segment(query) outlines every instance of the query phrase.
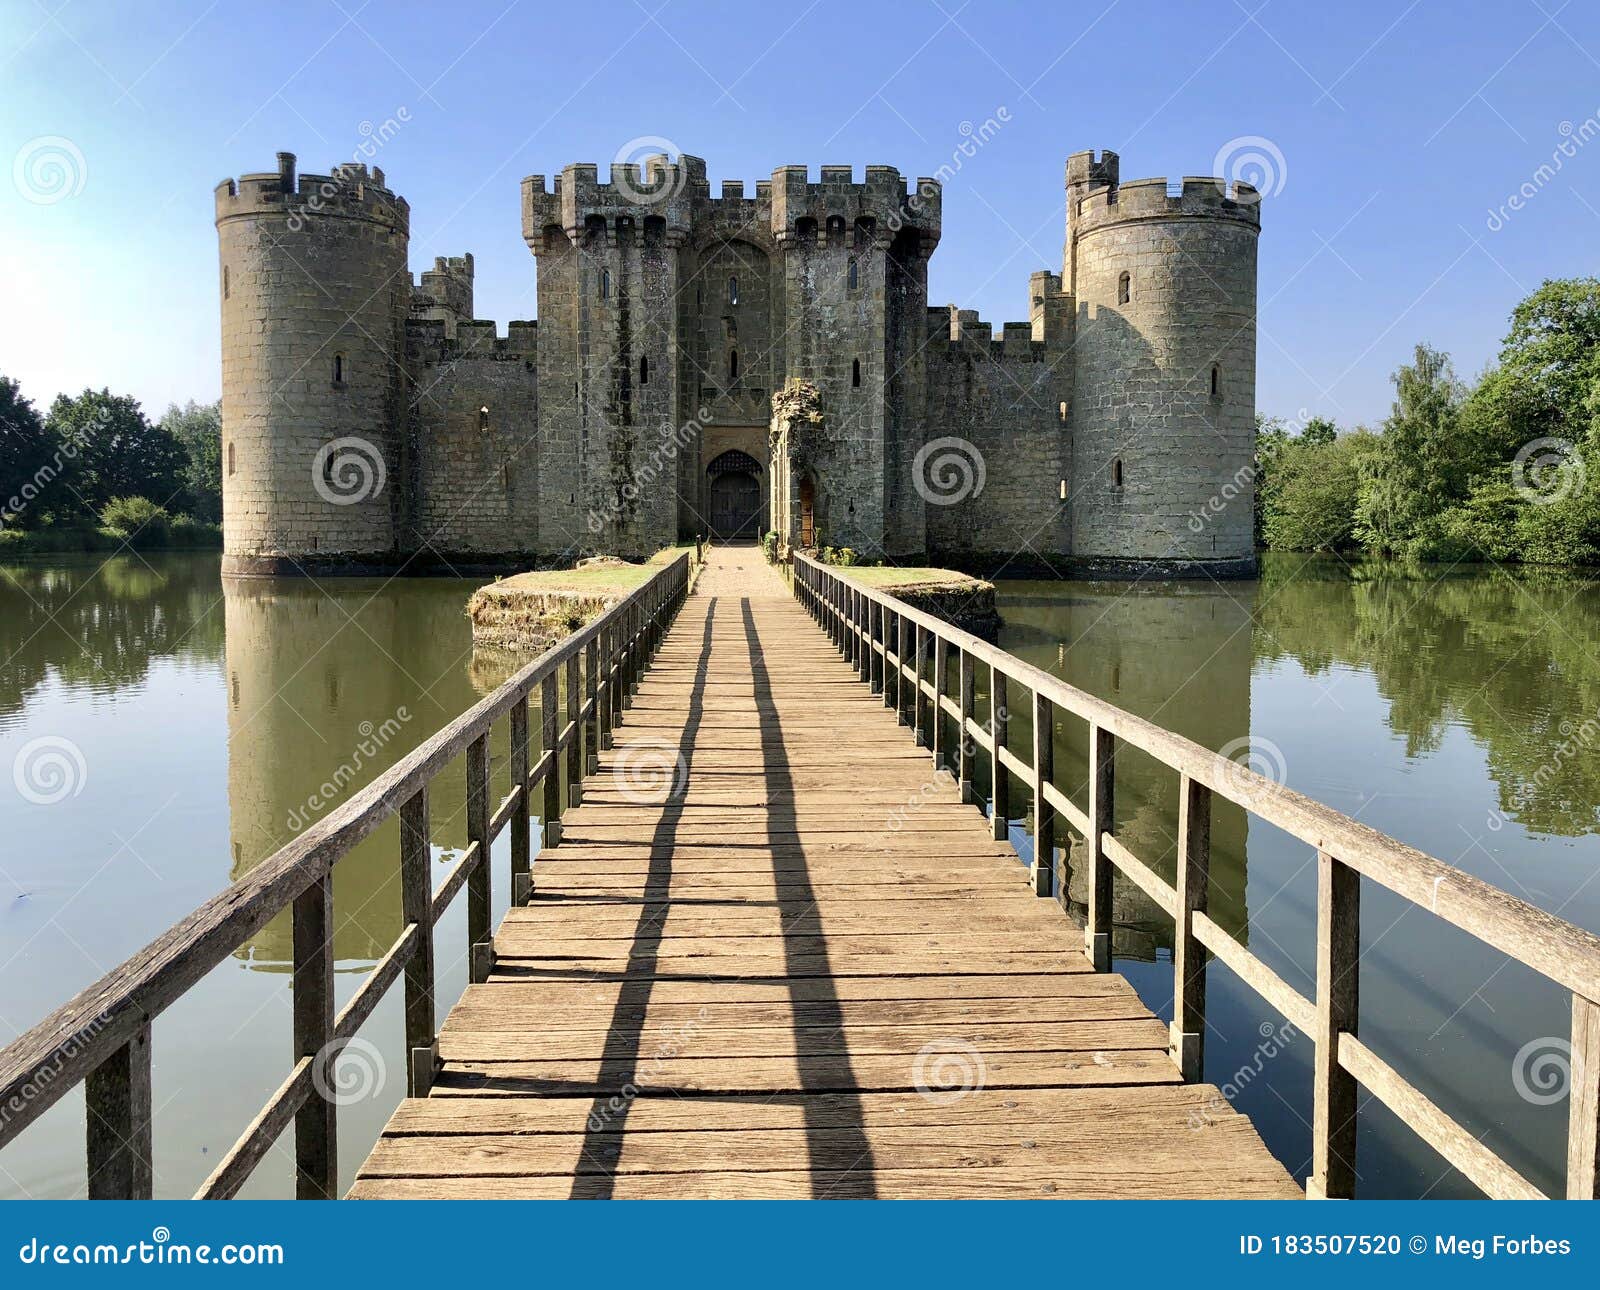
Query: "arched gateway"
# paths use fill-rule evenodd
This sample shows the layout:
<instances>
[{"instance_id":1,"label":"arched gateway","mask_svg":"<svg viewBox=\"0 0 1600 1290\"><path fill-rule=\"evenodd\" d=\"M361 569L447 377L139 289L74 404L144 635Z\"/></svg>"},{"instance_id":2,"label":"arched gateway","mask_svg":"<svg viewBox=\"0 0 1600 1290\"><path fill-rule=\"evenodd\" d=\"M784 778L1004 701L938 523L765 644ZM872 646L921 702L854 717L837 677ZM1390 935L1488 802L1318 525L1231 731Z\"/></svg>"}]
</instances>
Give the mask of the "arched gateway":
<instances>
[{"instance_id":1,"label":"arched gateway","mask_svg":"<svg viewBox=\"0 0 1600 1290\"><path fill-rule=\"evenodd\" d=\"M711 535L723 539L754 539L760 532L765 500L761 481L764 473L759 462L743 451L731 449L722 453L709 463L706 470L709 481Z\"/></svg>"}]
</instances>

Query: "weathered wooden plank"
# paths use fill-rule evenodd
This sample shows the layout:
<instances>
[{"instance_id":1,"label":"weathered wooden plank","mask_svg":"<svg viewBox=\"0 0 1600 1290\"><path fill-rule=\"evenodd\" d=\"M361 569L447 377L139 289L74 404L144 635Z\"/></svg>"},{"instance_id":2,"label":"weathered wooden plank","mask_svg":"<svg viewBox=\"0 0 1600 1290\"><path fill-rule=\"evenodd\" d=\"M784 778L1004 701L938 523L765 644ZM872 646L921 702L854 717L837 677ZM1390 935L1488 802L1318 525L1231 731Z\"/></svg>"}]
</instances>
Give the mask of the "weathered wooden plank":
<instances>
[{"instance_id":1,"label":"weathered wooden plank","mask_svg":"<svg viewBox=\"0 0 1600 1290\"><path fill-rule=\"evenodd\" d=\"M930 1098L919 1092L821 1093L742 1100L705 1098L641 1097L629 1110L624 1131L639 1134L672 1130L789 1129L889 1126L1033 1125L1037 1124L1104 1125L1109 1117L1141 1124L1165 1123L1188 1132L1201 1132L1210 1120L1245 1120L1212 1086L1172 1084L1066 1088L973 1088L960 1098ZM594 1108L593 1098L578 1096L463 1096L403 1100L386 1129L387 1134L532 1133L581 1132Z\"/></svg>"},{"instance_id":2,"label":"weathered wooden plank","mask_svg":"<svg viewBox=\"0 0 1600 1290\"><path fill-rule=\"evenodd\" d=\"M640 1063L628 1082L633 1089L657 1093L740 1095L755 1093L867 1090L908 1090L917 1087L916 1064L905 1055L872 1054L719 1058L703 1059L681 1054L657 1054ZM1163 1040L1158 1048L1046 1053L984 1053L983 1078L987 1087L1060 1087L1178 1082ZM447 1061L439 1076L433 1095L589 1091L610 1095L619 1091L620 1082L610 1064L599 1056L578 1060ZM961 1049L956 1051L956 1078L976 1067ZM930 1054L924 1079L942 1070Z\"/></svg>"}]
</instances>

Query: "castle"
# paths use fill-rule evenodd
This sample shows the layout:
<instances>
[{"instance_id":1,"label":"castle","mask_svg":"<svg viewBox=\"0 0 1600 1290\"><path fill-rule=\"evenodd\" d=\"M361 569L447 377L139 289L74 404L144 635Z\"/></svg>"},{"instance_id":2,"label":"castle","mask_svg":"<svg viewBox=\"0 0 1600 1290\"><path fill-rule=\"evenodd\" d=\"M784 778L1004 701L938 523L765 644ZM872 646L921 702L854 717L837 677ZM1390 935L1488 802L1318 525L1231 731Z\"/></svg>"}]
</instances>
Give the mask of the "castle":
<instances>
[{"instance_id":1,"label":"castle","mask_svg":"<svg viewBox=\"0 0 1600 1290\"><path fill-rule=\"evenodd\" d=\"M1074 153L1066 166L1067 220L1062 270L1031 273L1029 319L994 330L971 311L927 305L927 266L941 234L941 184L872 165L858 183L849 167L783 167L753 189L726 180L713 196L700 158L613 165L605 184L592 164L522 181L522 235L537 261L537 322L475 321L472 256L440 258L414 282L408 266L409 208L375 167L340 165L329 175L297 174L295 156L280 152L277 170L222 182L214 193L221 258L225 572L232 574L500 568L608 552L636 558L695 535L751 538L774 528L785 546L835 545L898 563L932 561L982 572L1047 567L1100 574L1235 575L1253 571L1252 483L1258 199L1254 189L1212 178L1120 180L1117 154Z\"/></svg>"}]
</instances>

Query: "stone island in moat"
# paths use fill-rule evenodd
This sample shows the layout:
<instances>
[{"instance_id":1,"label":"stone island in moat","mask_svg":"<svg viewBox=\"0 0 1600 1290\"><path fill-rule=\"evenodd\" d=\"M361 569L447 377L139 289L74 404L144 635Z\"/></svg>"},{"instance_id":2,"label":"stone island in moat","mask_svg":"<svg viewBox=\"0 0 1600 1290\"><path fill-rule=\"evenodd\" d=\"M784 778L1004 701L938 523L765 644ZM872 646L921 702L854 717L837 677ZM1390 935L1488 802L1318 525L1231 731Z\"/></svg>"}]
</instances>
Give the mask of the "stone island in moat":
<instances>
[{"instance_id":1,"label":"stone island in moat","mask_svg":"<svg viewBox=\"0 0 1600 1290\"><path fill-rule=\"evenodd\" d=\"M1251 572L1258 194L1212 177L1121 182L1115 153L1069 157L1063 268L1029 275L1030 320L1004 324L1000 338L970 310L927 306L927 270L941 227L941 185L870 165L857 183L849 167L782 167L750 193L733 181L713 195L701 159L613 165L608 184L590 164L522 181L522 234L537 261L538 322L474 321L472 256L441 258L414 283L408 267L409 207L376 169L346 164L327 176L297 174L294 156L279 153L278 170L225 181L215 192L221 256L225 571L241 574L564 562L599 551L639 558L690 536L752 537L774 528L788 546L832 545L900 563L933 561L983 572L1007 561L1100 571Z\"/></svg>"}]
</instances>

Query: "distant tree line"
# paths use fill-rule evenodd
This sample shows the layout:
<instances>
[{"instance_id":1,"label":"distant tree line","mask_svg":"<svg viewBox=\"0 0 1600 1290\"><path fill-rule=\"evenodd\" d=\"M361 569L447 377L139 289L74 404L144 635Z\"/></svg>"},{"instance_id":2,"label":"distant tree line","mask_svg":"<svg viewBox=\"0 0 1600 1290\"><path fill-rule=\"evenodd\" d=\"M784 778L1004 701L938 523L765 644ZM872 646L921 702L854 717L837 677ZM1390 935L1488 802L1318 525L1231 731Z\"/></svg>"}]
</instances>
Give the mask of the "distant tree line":
<instances>
[{"instance_id":1,"label":"distant tree line","mask_svg":"<svg viewBox=\"0 0 1600 1290\"><path fill-rule=\"evenodd\" d=\"M218 545L221 510L220 407L217 403L172 405L159 421L151 422L133 398L89 389L75 397L60 394L43 416L23 394L17 381L0 374L0 550L67 549L125 541L134 545Z\"/></svg>"},{"instance_id":2,"label":"distant tree line","mask_svg":"<svg viewBox=\"0 0 1600 1290\"><path fill-rule=\"evenodd\" d=\"M1397 393L1391 413L1376 432L1365 427L1343 433L1328 419L1314 417L1296 432L1275 417L1258 420L1257 461L1257 542L1273 549L1353 551L1421 560L1600 564L1600 279L1550 280L1516 306L1497 361L1471 386L1458 379L1447 355L1423 343L1393 377Z\"/></svg>"}]
</instances>

